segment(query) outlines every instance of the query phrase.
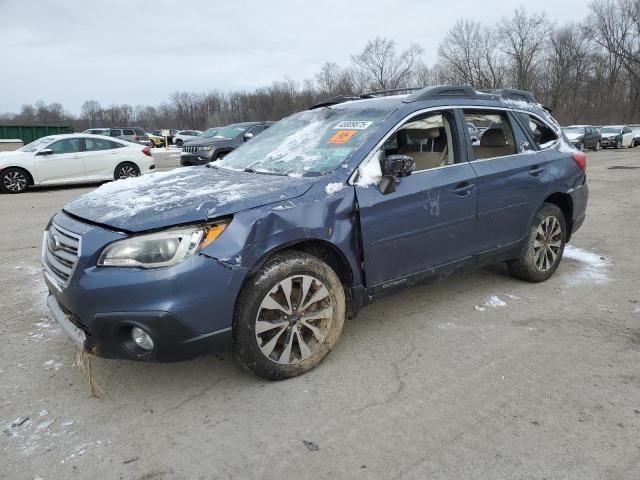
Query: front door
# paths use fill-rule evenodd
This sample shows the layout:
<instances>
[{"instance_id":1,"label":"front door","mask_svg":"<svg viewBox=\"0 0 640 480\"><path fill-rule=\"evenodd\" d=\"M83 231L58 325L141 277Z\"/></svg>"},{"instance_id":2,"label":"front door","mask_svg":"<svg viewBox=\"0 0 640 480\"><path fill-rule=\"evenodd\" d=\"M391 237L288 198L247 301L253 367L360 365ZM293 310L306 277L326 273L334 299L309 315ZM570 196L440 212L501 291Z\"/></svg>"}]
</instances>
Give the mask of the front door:
<instances>
[{"instance_id":1,"label":"front door","mask_svg":"<svg viewBox=\"0 0 640 480\"><path fill-rule=\"evenodd\" d=\"M85 177L83 159L83 155L81 149L81 140L78 138L65 138L52 143L46 147L53 152L48 154L36 153L35 161L36 171L41 184L82 181Z\"/></svg>"},{"instance_id":2,"label":"front door","mask_svg":"<svg viewBox=\"0 0 640 480\"><path fill-rule=\"evenodd\" d=\"M460 150L458 131L453 115L449 112L437 112L409 119L390 136L379 152L375 152L368 161L375 162L386 155L396 153L411 156L416 161L416 170L410 175L399 179L395 192L383 195L376 186L355 187L360 219L366 283L368 288L381 289L405 283L411 276L427 273L438 267L453 263L471 257L477 199L476 176L470 164L463 159Z\"/></svg>"}]
</instances>

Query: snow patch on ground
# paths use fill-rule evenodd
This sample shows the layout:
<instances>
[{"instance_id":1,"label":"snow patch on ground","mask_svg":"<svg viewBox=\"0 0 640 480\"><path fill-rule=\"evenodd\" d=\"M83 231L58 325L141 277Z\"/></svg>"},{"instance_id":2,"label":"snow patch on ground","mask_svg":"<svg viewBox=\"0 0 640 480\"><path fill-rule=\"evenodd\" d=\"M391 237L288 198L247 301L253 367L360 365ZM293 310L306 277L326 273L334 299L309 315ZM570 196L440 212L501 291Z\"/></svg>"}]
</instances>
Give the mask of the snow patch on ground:
<instances>
[{"instance_id":1,"label":"snow patch on ground","mask_svg":"<svg viewBox=\"0 0 640 480\"><path fill-rule=\"evenodd\" d=\"M564 279L573 284L595 283L598 284L605 283L609 281L608 271L611 263L601 255L567 244L564 249L563 258L564 269L563 274Z\"/></svg>"},{"instance_id":2,"label":"snow patch on ground","mask_svg":"<svg viewBox=\"0 0 640 480\"><path fill-rule=\"evenodd\" d=\"M326 193L330 196L342 190L345 184L338 182L335 183L329 183L325 188Z\"/></svg>"},{"instance_id":3,"label":"snow patch on ground","mask_svg":"<svg viewBox=\"0 0 640 480\"><path fill-rule=\"evenodd\" d=\"M507 305L507 303L502 300L497 296L493 296L489 297L489 298L485 303L484 305L488 307L492 307L494 308L499 307L503 307Z\"/></svg>"}]
</instances>

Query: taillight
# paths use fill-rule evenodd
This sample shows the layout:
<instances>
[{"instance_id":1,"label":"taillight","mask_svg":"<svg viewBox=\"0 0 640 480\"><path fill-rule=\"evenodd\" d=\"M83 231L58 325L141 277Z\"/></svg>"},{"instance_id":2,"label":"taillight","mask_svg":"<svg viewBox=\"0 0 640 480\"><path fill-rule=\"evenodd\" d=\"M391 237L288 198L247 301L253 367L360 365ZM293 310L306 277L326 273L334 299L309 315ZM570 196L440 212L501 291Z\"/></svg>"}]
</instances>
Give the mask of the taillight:
<instances>
[{"instance_id":1,"label":"taillight","mask_svg":"<svg viewBox=\"0 0 640 480\"><path fill-rule=\"evenodd\" d=\"M573 158L577 165L582 171L586 173L587 163L587 156L584 152L580 151L575 151L573 154Z\"/></svg>"},{"instance_id":2,"label":"taillight","mask_svg":"<svg viewBox=\"0 0 640 480\"><path fill-rule=\"evenodd\" d=\"M151 149L149 146L146 146L146 147L142 149L142 153L146 155L147 156L152 156Z\"/></svg>"},{"instance_id":3,"label":"taillight","mask_svg":"<svg viewBox=\"0 0 640 480\"><path fill-rule=\"evenodd\" d=\"M135 141L138 141L139 140L139 136L137 135L135 135L134 138Z\"/></svg>"}]
</instances>

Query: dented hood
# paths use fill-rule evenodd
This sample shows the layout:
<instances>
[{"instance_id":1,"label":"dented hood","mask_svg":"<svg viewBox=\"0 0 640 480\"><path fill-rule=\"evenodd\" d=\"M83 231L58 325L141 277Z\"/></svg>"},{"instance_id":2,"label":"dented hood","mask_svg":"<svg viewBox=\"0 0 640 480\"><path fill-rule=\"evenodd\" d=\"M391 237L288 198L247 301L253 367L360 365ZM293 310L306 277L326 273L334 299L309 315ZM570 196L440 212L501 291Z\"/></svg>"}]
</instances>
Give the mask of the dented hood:
<instances>
[{"instance_id":1,"label":"dented hood","mask_svg":"<svg viewBox=\"0 0 640 480\"><path fill-rule=\"evenodd\" d=\"M232 214L244 210L296 197L303 194L310 186L314 179L240 172L218 168L188 167L165 172L160 172L106 184L66 205L64 211L82 219L122 231L137 232L202 221Z\"/></svg>"}]
</instances>

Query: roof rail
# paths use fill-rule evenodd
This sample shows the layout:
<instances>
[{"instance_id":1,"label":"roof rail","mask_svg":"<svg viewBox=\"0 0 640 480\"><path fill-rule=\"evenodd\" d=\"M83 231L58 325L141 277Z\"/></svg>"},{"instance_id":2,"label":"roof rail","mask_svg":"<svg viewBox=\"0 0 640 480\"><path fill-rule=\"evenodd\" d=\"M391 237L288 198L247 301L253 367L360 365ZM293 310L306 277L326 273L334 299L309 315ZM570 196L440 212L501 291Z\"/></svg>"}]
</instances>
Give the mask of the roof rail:
<instances>
[{"instance_id":1,"label":"roof rail","mask_svg":"<svg viewBox=\"0 0 640 480\"><path fill-rule=\"evenodd\" d=\"M537 103L532 93L528 91L506 88L501 89L496 89L478 90L482 93L492 94L500 97L504 99L520 100L531 103Z\"/></svg>"},{"instance_id":2,"label":"roof rail","mask_svg":"<svg viewBox=\"0 0 640 480\"><path fill-rule=\"evenodd\" d=\"M407 87L405 88L399 88L377 91L367 92L360 95L360 98L365 99L369 98L373 98L379 95L394 94L398 94L401 92L411 92L420 90L425 87Z\"/></svg>"},{"instance_id":3,"label":"roof rail","mask_svg":"<svg viewBox=\"0 0 640 480\"><path fill-rule=\"evenodd\" d=\"M308 109L310 110L325 107L342 103L349 101L359 100L363 98L359 96L339 95L340 96L335 96L313 105Z\"/></svg>"},{"instance_id":4,"label":"roof rail","mask_svg":"<svg viewBox=\"0 0 640 480\"><path fill-rule=\"evenodd\" d=\"M432 86L423 88L412 94L404 100L407 103L444 98L478 98L478 92L470 86L464 85L455 86L447 85L442 86Z\"/></svg>"}]
</instances>

